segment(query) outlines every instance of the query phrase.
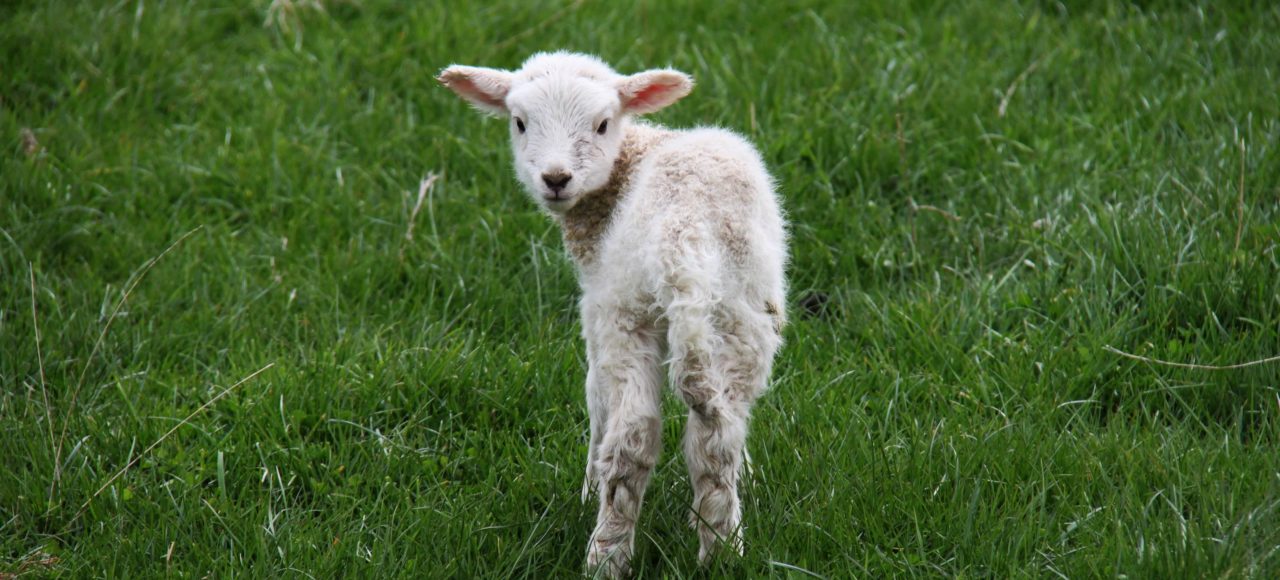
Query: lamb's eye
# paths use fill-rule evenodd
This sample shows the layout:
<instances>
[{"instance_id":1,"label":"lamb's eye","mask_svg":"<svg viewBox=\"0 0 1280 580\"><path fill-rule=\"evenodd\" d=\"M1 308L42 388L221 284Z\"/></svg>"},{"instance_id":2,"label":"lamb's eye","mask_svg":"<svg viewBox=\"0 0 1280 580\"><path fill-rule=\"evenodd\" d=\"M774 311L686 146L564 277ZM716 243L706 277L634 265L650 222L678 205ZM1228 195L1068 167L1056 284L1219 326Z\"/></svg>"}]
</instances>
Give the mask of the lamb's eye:
<instances>
[{"instance_id":1,"label":"lamb's eye","mask_svg":"<svg viewBox=\"0 0 1280 580\"><path fill-rule=\"evenodd\" d=\"M607 132L608 120L601 121L601 123L597 131L598 134L603 135Z\"/></svg>"},{"instance_id":2,"label":"lamb's eye","mask_svg":"<svg viewBox=\"0 0 1280 580\"><path fill-rule=\"evenodd\" d=\"M527 130L522 120L518 118L515 119L518 131L523 134Z\"/></svg>"}]
</instances>

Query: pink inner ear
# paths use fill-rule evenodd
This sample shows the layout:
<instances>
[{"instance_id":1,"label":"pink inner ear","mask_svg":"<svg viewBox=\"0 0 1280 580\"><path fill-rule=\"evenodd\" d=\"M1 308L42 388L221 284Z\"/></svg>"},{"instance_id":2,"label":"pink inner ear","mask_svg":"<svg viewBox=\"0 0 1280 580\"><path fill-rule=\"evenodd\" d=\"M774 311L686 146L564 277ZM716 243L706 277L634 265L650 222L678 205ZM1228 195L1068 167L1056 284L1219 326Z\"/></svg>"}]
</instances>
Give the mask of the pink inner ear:
<instances>
[{"instance_id":1,"label":"pink inner ear","mask_svg":"<svg viewBox=\"0 0 1280 580\"><path fill-rule=\"evenodd\" d=\"M666 84L660 83L656 83L647 86L636 93L626 104L626 108L631 109L638 109L642 110L661 105L664 103L663 96L674 89L681 86L677 83Z\"/></svg>"},{"instance_id":2,"label":"pink inner ear","mask_svg":"<svg viewBox=\"0 0 1280 580\"><path fill-rule=\"evenodd\" d=\"M445 82L449 88L469 99L498 109L505 108L505 104L503 100L496 98L480 89L468 76L461 74L450 74L445 78Z\"/></svg>"}]
</instances>

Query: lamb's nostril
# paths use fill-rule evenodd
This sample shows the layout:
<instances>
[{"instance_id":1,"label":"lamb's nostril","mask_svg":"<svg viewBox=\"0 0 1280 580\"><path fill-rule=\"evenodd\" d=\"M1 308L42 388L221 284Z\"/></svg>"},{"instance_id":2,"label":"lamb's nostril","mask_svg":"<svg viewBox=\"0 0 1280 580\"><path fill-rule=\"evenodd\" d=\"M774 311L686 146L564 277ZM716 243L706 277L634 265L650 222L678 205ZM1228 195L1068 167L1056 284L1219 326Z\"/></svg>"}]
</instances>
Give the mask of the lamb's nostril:
<instances>
[{"instance_id":1,"label":"lamb's nostril","mask_svg":"<svg viewBox=\"0 0 1280 580\"><path fill-rule=\"evenodd\" d=\"M554 192L558 193L565 188L568 182L572 179L572 175L566 172L559 171L544 173L542 176L544 183Z\"/></svg>"}]
</instances>

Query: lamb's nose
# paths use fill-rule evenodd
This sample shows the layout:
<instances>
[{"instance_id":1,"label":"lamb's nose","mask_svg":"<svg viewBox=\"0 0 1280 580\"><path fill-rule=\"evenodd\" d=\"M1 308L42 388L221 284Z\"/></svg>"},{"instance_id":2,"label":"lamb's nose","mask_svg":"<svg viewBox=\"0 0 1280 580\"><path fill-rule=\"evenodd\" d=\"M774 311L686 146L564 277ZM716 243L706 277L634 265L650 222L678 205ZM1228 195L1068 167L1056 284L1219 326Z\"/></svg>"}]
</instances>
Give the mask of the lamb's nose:
<instances>
[{"instance_id":1,"label":"lamb's nose","mask_svg":"<svg viewBox=\"0 0 1280 580\"><path fill-rule=\"evenodd\" d=\"M564 189L573 176L569 173L564 171L555 171L553 172L543 173L542 178L544 182L551 191L558 194Z\"/></svg>"}]
</instances>

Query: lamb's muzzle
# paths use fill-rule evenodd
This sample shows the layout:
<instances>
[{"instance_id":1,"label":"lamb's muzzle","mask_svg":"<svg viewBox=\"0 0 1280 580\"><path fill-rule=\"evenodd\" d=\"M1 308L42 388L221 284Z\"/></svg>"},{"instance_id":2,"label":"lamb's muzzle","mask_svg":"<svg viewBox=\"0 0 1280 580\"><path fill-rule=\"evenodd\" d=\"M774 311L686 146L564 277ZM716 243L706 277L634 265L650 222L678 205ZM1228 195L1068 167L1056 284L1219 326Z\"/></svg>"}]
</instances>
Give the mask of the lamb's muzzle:
<instances>
[{"instance_id":1,"label":"lamb's muzzle","mask_svg":"<svg viewBox=\"0 0 1280 580\"><path fill-rule=\"evenodd\" d=\"M557 171L553 171L542 174L542 179L545 184L553 193L552 199L559 199L561 191L564 190L569 181L572 179L572 175L566 171L561 170Z\"/></svg>"}]
</instances>

